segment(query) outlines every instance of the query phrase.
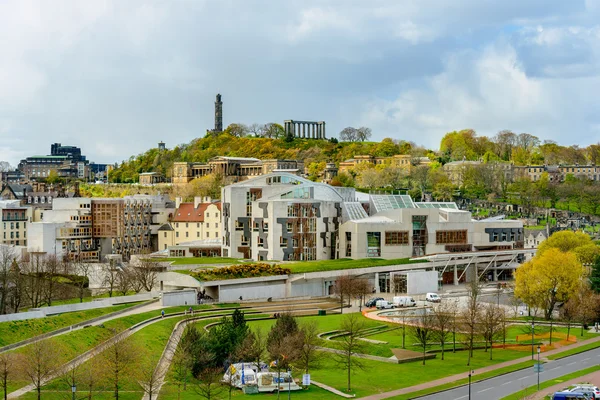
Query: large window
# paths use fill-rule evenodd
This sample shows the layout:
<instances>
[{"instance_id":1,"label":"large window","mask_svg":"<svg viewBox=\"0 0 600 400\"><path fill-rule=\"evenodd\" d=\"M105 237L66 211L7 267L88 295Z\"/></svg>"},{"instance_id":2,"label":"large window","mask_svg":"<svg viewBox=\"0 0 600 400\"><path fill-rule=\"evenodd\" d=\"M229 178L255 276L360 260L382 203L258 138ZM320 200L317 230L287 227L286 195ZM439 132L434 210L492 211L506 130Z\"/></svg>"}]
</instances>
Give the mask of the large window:
<instances>
[{"instance_id":1,"label":"large window","mask_svg":"<svg viewBox=\"0 0 600 400\"><path fill-rule=\"evenodd\" d=\"M409 236L408 231L385 231L385 245L409 245Z\"/></svg>"},{"instance_id":2,"label":"large window","mask_svg":"<svg viewBox=\"0 0 600 400\"><path fill-rule=\"evenodd\" d=\"M467 230L450 230L448 231L436 231L436 244L467 244Z\"/></svg>"},{"instance_id":3,"label":"large window","mask_svg":"<svg viewBox=\"0 0 600 400\"><path fill-rule=\"evenodd\" d=\"M381 232L367 232L367 257L381 257Z\"/></svg>"},{"instance_id":4,"label":"large window","mask_svg":"<svg viewBox=\"0 0 600 400\"><path fill-rule=\"evenodd\" d=\"M351 232L346 232L346 255L344 256L349 257L353 256L352 255L352 246L351 244L352 236Z\"/></svg>"}]
</instances>

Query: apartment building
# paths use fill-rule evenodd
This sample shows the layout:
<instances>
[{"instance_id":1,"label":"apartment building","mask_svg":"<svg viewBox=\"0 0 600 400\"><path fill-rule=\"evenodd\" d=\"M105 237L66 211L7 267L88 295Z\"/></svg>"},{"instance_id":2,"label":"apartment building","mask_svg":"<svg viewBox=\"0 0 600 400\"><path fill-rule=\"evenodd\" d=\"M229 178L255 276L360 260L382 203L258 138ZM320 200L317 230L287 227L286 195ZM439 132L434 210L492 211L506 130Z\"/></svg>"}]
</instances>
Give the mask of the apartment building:
<instances>
[{"instance_id":1,"label":"apartment building","mask_svg":"<svg viewBox=\"0 0 600 400\"><path fill-rule=\"evenodd\" d=\"M26 246L27 244L27 233L32 214L30 208L21 206L20 201L16 200L0 200L0 215L1 219L0 224L0 243L7 245Z\"/></svg>"},{"instance_id":2,"label":"apartment building","mask_svg":"<svg viewBox=\"0 0 600 400\"><path fill-rule=\"evenodd\" d=\"M431 160L427 157L417 157L407 154L397 155L389 157L379 157L368 155L356 155L352 158L339 163L339 172L344 172L348 173L361 166L361 165L376 166L382 165L396 168L405 169L408 173L415 167L421 165L427 165L431 164Z\"/></svg>"}]
</instances>

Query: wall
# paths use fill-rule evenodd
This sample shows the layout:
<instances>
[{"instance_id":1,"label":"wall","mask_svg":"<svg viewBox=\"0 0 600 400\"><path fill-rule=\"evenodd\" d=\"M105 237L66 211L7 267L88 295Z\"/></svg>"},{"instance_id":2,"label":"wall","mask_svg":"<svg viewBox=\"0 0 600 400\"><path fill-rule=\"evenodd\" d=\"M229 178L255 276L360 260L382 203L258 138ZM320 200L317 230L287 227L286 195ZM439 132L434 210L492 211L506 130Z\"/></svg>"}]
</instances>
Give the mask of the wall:
<instances>
[{"instance_id":1,"label":"wall","mask_svg":"<svg viewBox=\"0 0 600 400\"><path fill-rule=\"evenodd\" d=\"M284 280L279 281L271 281L251 283L246 283L235 285L220 286L219 291L219 301L223 302L232 301L239 301L240 295L244 300L259 299L266 299L270 297L275 298L285 298L286 294L286 285Z\"/></svg>"},{"instance_id":2,"label":"wall","mask_svg":"<svg viewBox=\"0 0 600 400\"><path fill-rule=\"evenodd\" d=\"M182 290L166 292L162 292L162 296L161 303L162 306L172 306L193 305L197 304L197 291L194 289L186 289Z\"/></svg>"},{"instance_id":3,"label":"wall","mask_svg":"<svg viewBox=\"0 0 600 400\"><path fill-rule=\"evenodd\" d=\"M412 295L438 291L438 272L434 271L415 271L413 272L407 272L407 294Z\"/></svg>"}]
</instances>

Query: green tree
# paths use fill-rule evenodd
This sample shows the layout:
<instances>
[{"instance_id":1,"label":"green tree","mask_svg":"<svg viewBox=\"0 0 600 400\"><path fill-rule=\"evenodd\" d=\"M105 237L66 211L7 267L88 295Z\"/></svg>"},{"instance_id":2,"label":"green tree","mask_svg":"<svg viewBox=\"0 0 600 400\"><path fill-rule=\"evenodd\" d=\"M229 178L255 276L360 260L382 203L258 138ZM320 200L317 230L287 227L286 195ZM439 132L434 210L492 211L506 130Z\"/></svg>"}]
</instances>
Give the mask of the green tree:
<instances>
[{"instance_id":1,"label":"green tree","mask_svg":"<svg viewBox=\"0 0 600 400\"><path fill-rule=\"evenodd\" d=\"M59 182L60 180L60 178L56 170L51 170L48 175L46 179L46 182L49 184L55 184Z\"/></svg>"},{"instance_id":2,"label":"green tree","mask_svg":"<svg viewBox=\"0 0 600 400\"><path fill-rule=\"evenodd\" d=\"M232 355L236 353L238 347L247 335L249 327L246 324L244 313L237 309L233 313L231 317L223 317L222 323L213 328L208 336L206 348L214 357L213 366L223 366L229 360Z\"/></svg>"},{"instance_id":3,"label":"green tree","mask_svg":"<svg viewBox=\"0 0 600 400\"><path fill-rule=\"evenodd\" d=\"M591 273L589 278L590 280L590 285L592 290L597 293L600 293L600 256L597 256L591 270Z\"/></svg>"}]
</instances>

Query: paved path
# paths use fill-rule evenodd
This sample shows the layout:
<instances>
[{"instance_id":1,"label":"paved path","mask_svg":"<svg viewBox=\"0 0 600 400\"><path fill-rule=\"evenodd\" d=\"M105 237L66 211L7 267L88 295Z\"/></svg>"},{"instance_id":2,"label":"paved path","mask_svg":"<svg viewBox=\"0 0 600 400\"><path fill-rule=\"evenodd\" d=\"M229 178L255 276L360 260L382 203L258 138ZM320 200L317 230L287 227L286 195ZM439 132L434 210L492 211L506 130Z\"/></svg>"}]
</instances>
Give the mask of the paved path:
<instances>
[{"instance_id":1,"label":"paved path","mask_svg":"<svg viewBox=\"0 0 600 400\"><path fill-rule=\"evenodd\" d=\"M364 400L379 400L414 392L433 388L467 378L467 371L459 374L454 375L417 385L383 393L363 397ZM474 376L476 377L484 373L523 362L531 360L531 356L527 356L521 358L481 368L474 370ZM600 336L595 338L582 341L564 348L552 350L544 353L545 357L562 352L566 350L576 348L591 343L600 342ZM440 399L440 393L435 394L432 398ZM460 398L459 396L451 398ZM483 398L488 399L488 397L482 397Z\"/></svg>"},{"instance_id":2,"label":"paved path","mask_svg":"<svg viewBox=\"0 0 600 400\"><path fill-rule=\"evenodd\" d=\"M311 379L311 384L313 384L323 389L333 393L340 396L347 398L354 398L355 396L356 395L352 395L339 391L339 390L319 382L315 381Z\"/></svg>"}]
</instances>

